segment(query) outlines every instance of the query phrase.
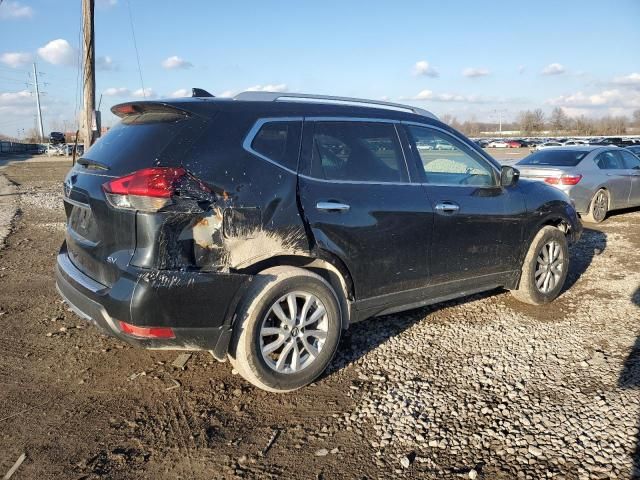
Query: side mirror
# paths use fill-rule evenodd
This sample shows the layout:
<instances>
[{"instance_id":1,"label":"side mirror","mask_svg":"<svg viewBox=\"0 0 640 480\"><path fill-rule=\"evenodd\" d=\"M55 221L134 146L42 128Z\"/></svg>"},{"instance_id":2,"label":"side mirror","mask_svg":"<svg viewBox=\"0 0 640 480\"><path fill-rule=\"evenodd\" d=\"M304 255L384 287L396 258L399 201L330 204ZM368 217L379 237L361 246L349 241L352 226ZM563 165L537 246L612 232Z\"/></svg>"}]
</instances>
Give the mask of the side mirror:
<instances>
[{"instance_id":1,"label":"side mirror","mask_svg":"<svg viewBox=\"0 0 640 480\"><path fill-rule=\"evenodd\" d=\"M500 185L503 187L508 187L516 184L520 176L520 172L516 169L510 166L502 166L501 170Z\"/></svg>"}]
</instances>

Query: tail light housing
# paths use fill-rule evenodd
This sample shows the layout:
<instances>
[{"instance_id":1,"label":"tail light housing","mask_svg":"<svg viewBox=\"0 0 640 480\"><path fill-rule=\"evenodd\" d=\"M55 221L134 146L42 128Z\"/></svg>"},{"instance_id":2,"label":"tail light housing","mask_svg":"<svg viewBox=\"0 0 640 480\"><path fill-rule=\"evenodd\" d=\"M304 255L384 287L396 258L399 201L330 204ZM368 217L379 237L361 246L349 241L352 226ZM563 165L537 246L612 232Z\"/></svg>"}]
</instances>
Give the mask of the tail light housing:
<instances>
[{"instance_id":1,"label":"tail light housing","mask_svg":"<svg viewBox=\"0 0 640 480\"><path fill-rule=\"evenodd\" d=\"M150 212L154 212L171 204L179 180L187 174L184 168L154 167L140 170L128 175L109 181L102 186L109 204L114 208Z\"/></svg>"},{"instance_id":2,"label":"tail light housing","mask_svg":"<svg viewBox=\"0 0 640 480\"><path fill-rule=\"evenodd\" d=\"M578 184L582 178L582 175L578 174L564 174L559 177L549 177L545 178L545 182L552 185L565 185L569 186Z\"/></svg>"}]
</instances>

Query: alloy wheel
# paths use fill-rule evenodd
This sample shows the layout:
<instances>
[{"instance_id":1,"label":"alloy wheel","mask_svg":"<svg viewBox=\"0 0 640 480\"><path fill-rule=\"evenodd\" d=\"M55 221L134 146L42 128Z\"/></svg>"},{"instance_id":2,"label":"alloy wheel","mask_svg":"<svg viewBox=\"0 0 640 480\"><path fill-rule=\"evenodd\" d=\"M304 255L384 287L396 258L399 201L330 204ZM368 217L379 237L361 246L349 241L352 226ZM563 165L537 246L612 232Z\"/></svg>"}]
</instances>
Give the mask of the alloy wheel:
<instances>
[{"instance_id":1,"label":"alloy wheel","mask_svg":"<svg viewBox=\"0 0 640 480\"><path fill-rule=\"evenodd\" d=\"M270 308L264 318L260 330L260 348L263 359L270 368L279 373L289 374L298 372L309 366L319 356L327 337L329 322L325 306L318 297L307 292L297 291L286 294L278 299Z\"/></svg>"},{"instance_id":2,"label":"alloy wheel","mask_svg":"<svg viewBox=\"0 0 640 480\"><path fill-rule=\"evenodd\" d=\"M545 294L555 289L559 282L562 276L564 265L564 253L559 243L555 240L551 240L543 245L537 257L535 276L535 282L536 286L540 292Z\"/></svg>"},{"instance_id":3,"label":"alloy wheel","mask_svg":"<svg viewBox=\"0 0 640 480\"><path fill-rule=\"evenodd\" d=\"M593 208L592 217L598 222L602 221L605 217L607 212L608 206L607 196L605 192L601 190L595 196L592 208Z\"/></svg>"}]
</instances>

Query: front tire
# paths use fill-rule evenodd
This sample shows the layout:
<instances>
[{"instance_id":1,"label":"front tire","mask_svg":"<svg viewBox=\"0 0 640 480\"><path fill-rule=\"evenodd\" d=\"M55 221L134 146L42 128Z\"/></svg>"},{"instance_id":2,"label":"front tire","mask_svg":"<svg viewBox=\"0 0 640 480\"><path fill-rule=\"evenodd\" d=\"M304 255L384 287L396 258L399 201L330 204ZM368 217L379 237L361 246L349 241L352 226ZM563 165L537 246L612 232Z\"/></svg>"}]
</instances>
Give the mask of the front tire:
<instances>
[{"instance_id":1,"label":"front tire","mask_svg":"<svg viewBox=\"0 0 640 480\"><path fill-rule=\"evenodd\" d=\"M262 272L254 278L251 287L238 307L233 337L229 349L229 357L233 366L247 381L264 390L272 392L289 392L310 384L326 369L336 352L341 332L341 312L337 296L332 288L322 277L300 268L290 267L274 267Z\"/></svg>"},{"instance_id":2,"label":"front tire","mask_svg":"<svg viewBox=\"0 0 640 480\"><path fill-rule=\"evenodd\" d=\"M568 273L569 259L568 245L565 233L552 226L544 226L536 235L531 243L523 264L519 285L517 289L511 291L514 297L522 302L534 305L541 305L553 301L560 293L563 287Z\"/></svg>"},{"instance_id":3,"label":"front tire","mask_svg":"<svg viewBox=\"0 0 640 480\"><path fill-rule=\"evenodd\" d=\"M608 212L609 202L609 195L607 191L603 189L599 189L595 194L589 206L589 212L583 216L584 221L591 223L600 223L605 220Z\"/></svg>"}]
</instances>

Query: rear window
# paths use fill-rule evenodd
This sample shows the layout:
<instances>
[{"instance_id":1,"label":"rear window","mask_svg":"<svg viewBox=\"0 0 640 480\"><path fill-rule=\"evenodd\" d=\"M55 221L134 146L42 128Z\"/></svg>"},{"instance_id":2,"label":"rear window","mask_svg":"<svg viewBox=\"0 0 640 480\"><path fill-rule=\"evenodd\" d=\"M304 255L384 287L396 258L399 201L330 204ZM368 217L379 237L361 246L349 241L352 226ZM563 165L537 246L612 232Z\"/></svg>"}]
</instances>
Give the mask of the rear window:
<instances>
[{"instance_id":1,"label":"rear window","mask_svg":"<svg viewBox=\"0 0 640 480\"><path fill-rule=\"evenodd\" d=\"M160 163L172 163L165 151L170 144L175 140L184 129L185 135L179 139L183 153L191 137L199 132L198 128L185 129L188 125L193 126L199 121L180 115L155 112L150 112L144 114L127 116L114 126L91 147L81 158L90 160L92 164L108 169L108 174L118 175L131 172Z\"/></svg>"},{"instance_id":2,"label":"rear window","mask_svg":"<svg viewBox=\"0 0 640 480\"><path fill-rule=\"evenodd\" d=\"M518 163L518 165L540 165L559 166L570 167L575 166L590 152L586 151L558 150L543 150L530 155Z\"/></svg>"}]
</instances>

